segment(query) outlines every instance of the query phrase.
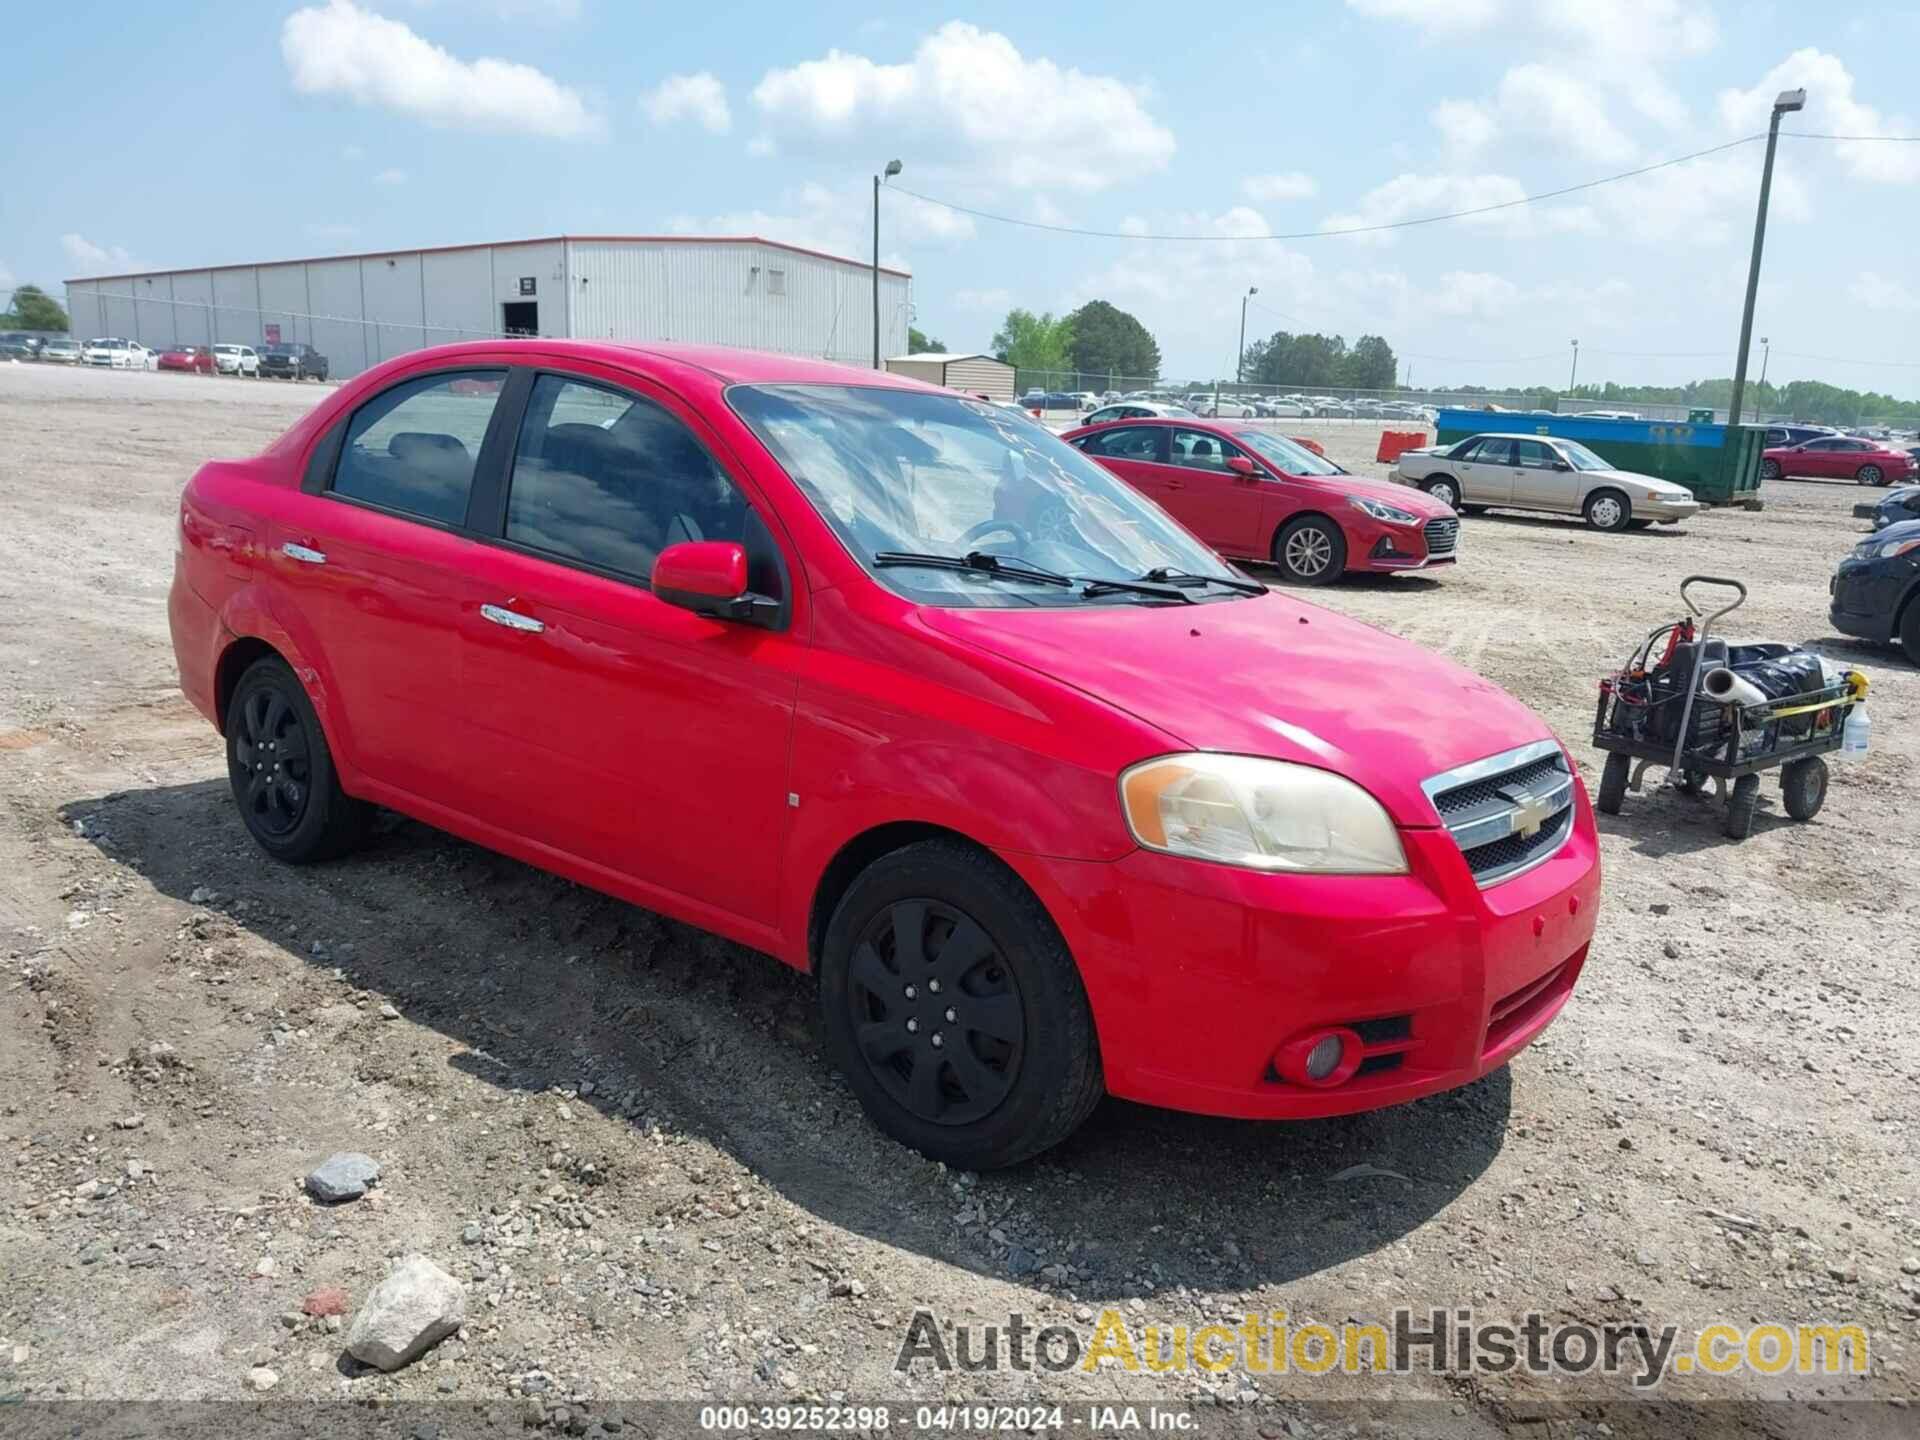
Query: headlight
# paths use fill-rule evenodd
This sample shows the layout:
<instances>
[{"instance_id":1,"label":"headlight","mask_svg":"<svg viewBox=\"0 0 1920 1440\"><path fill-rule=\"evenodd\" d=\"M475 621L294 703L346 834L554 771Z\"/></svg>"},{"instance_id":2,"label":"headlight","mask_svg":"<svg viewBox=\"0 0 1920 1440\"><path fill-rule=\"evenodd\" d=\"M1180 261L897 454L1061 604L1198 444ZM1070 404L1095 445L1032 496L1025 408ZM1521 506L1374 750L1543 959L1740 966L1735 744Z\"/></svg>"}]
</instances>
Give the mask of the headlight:
<instances>
[{"instance_id":1,"label":"headlight","mask_svg":"<svg viewBox=\"0 0 1920 1440\"><path fill-rule=\"evenodd\" d=\"M1231 755L1187 754L1146 761L1121 774L1122 806L1135 839L1148 849L1267 871L1337 874L1406 874L1407 862L1394 825L1380 804L1359 785L1327 771L1275 760Z\"/></svg>"},{"instance_id":2,"label":"headlight","mask_svg":"<svg viewBox=\"0 0 1920 1440\"><path fill-rule=\"evenodd\" d=\"M1877 553L1879 558L1891 558L1908 553L1920 547L1920 538L1883 542L1878 546Z\"/></svg>"},{"instance_id":3,"label":"headlight","mask_svg":"<svg viewBox=\"0 0 1920 1440\"><path fill-rule=\"evenodd\" d=\"M1410 512L1385 502L1365 497L1350 497L1349 503L1376 519L1389 523L1405 525L1416 525L1420 523L1419 517Z\"/></svg>"}]
</instances>

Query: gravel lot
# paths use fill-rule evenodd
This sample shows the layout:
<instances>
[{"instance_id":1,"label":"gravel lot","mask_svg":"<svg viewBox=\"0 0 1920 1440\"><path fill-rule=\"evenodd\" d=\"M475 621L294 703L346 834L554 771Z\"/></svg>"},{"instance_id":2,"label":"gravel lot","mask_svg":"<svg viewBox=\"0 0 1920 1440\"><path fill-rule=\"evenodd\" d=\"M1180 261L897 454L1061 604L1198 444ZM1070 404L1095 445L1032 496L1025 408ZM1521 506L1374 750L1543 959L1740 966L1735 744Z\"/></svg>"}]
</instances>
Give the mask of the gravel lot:
<instances>
[{"instance_id":1,"label":"gravel lot","mask_svg":"<svg viewBox=\"0 0 1920 1440\"><path fill-rule=\"evenodd\" d=\"M1826 577L1860 532L1854 486L1771 484L1763 513L1710 513L1685 526L1608 537L1569 521L1496 515L1466 521L1460 565L1432 575L1352 582L1313 598L1451 655L1537 707L1598 779L1588 735L1595 686L1699 570L1743 577L1754 590L1734 635L1810 643L1871 673L1876 751L1836 770L1827 810L1808 826L1786 820L1771 782L1751 840L1725 842L1711 803L1645 794L1603 825L1607 895L1585 981L1557 1026L1506 1070L1466 1090L1371 1116L1282 1127L1205 1120L1108 1102L1071 1144L1012 1174L953 1175L878 1137L821 1058L806 980L758 956L396 818L352 861L298 872L265 862L232 815L217 738L177 694L165 613L176 493L201 459L252 452L326 392L321 386L0 366L0 1198L0 1396L233 1399L273 1372L276 1396L479 1400L552 1425L644 1397L1103 1398L1229 1401L1265 1434L1337 1433L1383 1414L1390 1433L1465 1434L1627 1434L1820 1432L1839 1412L1762 1403L1908 1397L1918 1389L1920 912L1912 897L1920 802L1913 761L1920 673L1828 633ZM985 1324L1018 1310L1041 1325L1139 1301L1136 1318L1194 1324L1255 1308L1332 1321L1470 1304L1485 1316L1679 1323L1858 1320L1873 1336L1873 1373L1853 1378L1673 1377L1663 1399L1731 1401L1721 1408L1621 1405L1621 1380L985 1374L897 1377L891 1367L914 1309ZM302 1298L337 1284L355 1309L395 1256L421 1252L467 1283L465 1328L395 1375L359 1368ZM301 1192L300 1177L334 1150L365 1151L384 1171L367 1199L326 1209ZM1287 422L1371 474L1375 426ZM1386 1402L1437 1401L1414 1425Z\"/></svg>"}]
</instances>

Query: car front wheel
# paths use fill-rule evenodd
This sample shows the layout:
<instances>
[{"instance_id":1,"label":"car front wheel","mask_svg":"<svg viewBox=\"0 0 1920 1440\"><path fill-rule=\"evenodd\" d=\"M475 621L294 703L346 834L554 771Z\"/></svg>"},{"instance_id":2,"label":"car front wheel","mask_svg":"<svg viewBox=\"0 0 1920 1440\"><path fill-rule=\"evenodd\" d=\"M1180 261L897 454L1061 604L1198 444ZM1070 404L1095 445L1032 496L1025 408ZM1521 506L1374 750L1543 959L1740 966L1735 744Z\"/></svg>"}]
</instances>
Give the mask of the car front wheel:
<instances>
[{"instance_id":1,"label":"car front wheel","mask_svg":"<svg viewBox=\"0 0 1920 1440\"><path fill-rule=\"evenodd\" d=\"M1589 496L1583 508L1585 519L1590 526L1603 531L1616 532L1626 529L1632 520L1630 505L1623 495L1614 490L1599 490Z\"/></svg>"},{"instance_id":2,"label":"car front wheel","mask_svg":"<svg viewBox=\"0 0 1920 1440\"><path fill-rule=\"evenodd\" d=\"M859 876L833 912L819 961L819 992L823 1025L834 1062L878 1127L899 1141L951 1166L979 1170L1013 1165L1061 1142L1085 1120L1103 1092L1102 1070L1091 1013L1076 966L1051 919L1031 892L995 856L959 841L942 839L915 844L882 857Z\"/></svg>"},{"instance_id":3,"label":"car front wheel","mask_svg":"<svg viewBox=\"0 0 1920 1440\"><path fill-rule=\"evenodd\" d=\"M1873 464L1868 464L1860 467L1856 474L1857 482L1864 485L1880 486L1885 483L1882 468Z\"/></svg>"},{"instance_id":4,"label":"car front wheel","mask_svg":"<svg viewBox=\"0 0 1920 1440\"><path fill-rule=\"evenodd\" d=\"M1344 572L1346 560L1346 539L1337 525L1322 516L1306 516L1294 521L1282 529L1276 537L1273 548L1274 562L1289 579L1302 584L1323 585L1337 582Z\"/></svg>"}]
</instances>

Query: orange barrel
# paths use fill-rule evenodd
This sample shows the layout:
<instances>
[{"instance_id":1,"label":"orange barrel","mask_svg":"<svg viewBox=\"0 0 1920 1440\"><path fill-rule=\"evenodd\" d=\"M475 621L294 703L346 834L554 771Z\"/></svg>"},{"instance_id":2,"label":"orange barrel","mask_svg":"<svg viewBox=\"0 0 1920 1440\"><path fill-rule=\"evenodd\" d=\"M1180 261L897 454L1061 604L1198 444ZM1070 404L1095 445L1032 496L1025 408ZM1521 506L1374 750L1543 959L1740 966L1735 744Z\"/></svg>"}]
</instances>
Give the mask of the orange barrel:
<instances>
[{"instance_id":1,"label":"orange barrel","mask_svg":"<svg viewBox=\"0 0 1920 1440\"><path fill-rule=\"evenodd\" d=\"M1293 436L1288 438L1317 455L1324 457L1325 453L1323 445L1317 440L1304 436Z\"/></svg>"}]
</instances>

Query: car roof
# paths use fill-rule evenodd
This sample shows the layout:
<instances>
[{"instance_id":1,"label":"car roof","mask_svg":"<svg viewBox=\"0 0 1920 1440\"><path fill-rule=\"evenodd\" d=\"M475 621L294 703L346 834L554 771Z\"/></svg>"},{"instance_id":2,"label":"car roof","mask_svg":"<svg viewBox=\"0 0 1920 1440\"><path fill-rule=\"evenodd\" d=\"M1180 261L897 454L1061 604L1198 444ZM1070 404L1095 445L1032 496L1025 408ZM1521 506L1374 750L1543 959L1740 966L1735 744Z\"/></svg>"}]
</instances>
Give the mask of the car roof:
<instances>
[{"instance_id":1,"label":"car roof","mask_svg":"<svg viewBox=\"0 0 1920 1440\"><path fill-rule=\"evenodd\" d=\"M1535 433L1513 432L1477 432L1470 439L1500 438L1516 440L1551 441L1568 439L1570 437L1560 437Z\"/></svg>"},{"instance_id":2,"label":"car roof","mask_svg":"<svg viewBox=\"0 0 1920 1440\"><path fill-rule=\"evenodd\" d=\"M406 357L414 362L429 357L435 362L475 355L492 355L519 350L544 356L561 356L616 365L630 364L637 359L663 361L700 369L724 383L853 385L958 395L955 391L884 371L777 353L706 344L593 341L554 338L463 342L415 352Z\"/></svg>"}]
</instances>

